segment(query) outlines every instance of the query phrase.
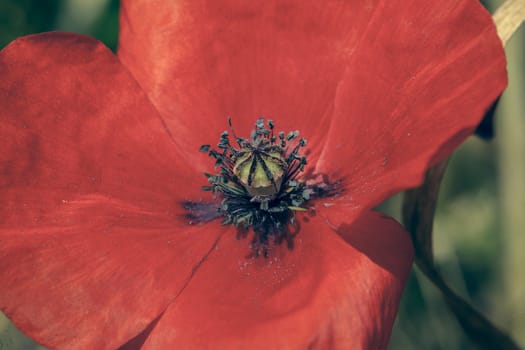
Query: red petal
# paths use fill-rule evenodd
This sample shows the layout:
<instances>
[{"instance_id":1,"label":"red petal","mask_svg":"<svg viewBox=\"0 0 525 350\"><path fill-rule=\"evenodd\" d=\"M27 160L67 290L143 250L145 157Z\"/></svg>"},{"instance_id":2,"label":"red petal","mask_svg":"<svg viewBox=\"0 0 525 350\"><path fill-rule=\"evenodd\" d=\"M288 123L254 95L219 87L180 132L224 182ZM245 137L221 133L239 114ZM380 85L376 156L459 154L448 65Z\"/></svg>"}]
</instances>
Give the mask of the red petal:
<instances>
[{"instance_id":1,"label":"red petal","mask_svg":"<svg viewBox=\"0 0 525 350\"><path fill-rule=\"evenodd\" d=\"M405 231L393 220L374 212L367 212L351 226L341 227L336 234L318 217L303 223L292 252L282 245L272 252L268 258L243 259L249 252L244 241L238 241L231 235L224 235L216 248L202 265L178 299L171 305L150 334L145 344L144 349L195 349L199 348L238 349L385 349L387 344L403 287L411 265L413 255L411 242Z\"/></svg>"},{"instance_id":2,"label":"red petal","mask_svg":"<svg viewBox=\"0 0 525 350\"><path fill-rule=\"evenodd\" d=\"M141 84L172 130L180 144L186 146L189 154L198 148L200 144L216 142L221 131L227 128L227 116L231 116L238 135L248 137L256 119L262 116L275 120L277 128L287 131L299 129L315 149L320 149L334 108L334 97L346 66L348 50L356 46L373 12L373 6L364 5L370 1L354 1L350 7L339 1L311 1L306 4L302 1L266 1L262 2L238 1L133 1L122 1L119 49L119 57ZM209 161L203 157L201 167L208 167Z\"/></svg>"},{"instance_id":3,"label":"red petal","mask_svg":"<svg viewBox=\"0 0 525 350\"><path fill-rule=\"evenodd\" d=\"M39 342L54 348L114 348L139 333L164 309L186 282L193 268L213 244L219 234L218 226L188 228L180 202L193 196L193 188L198 192L200 181L178 157L178 150L166 130L160 117L138 85L110 51L97 41L86 37L61 33L51 33L19 39L0 52L0 204L0 282L0 307L22 330Z\"/></svg>"},{"instance_id":4,"label":"red petal","mask_svg":"<svg viewBox=\"0 0 525 350\"><path fill-rule=\"evenodd\" d=\"M489 15L476 0L410 1L400 4L386 1L266 1L262 2L230 1L124 1L122 5L119 56L141 84L176 135L179 143L194 151L200 144L215 142L217 133L225 129L226 116L231 115L238 126L238 134L247 135L255 118L262 115L275 119L277 126L286 129L300 129L311 142L310 164L317 164L317 171L328 173L333 181L344 178L350 197L342 199L349 207L370 208L391 193L419 183L431 157L443 146L440 158L451 152L479 121L484 111L505 86L505 62L502 48ZM204 168L209 162L204 156L199 164ZM321 150L329 129L329 143ZM196 129L200 137L193 137Z\"/></svg>"},{"instance_id":5,"label":"red petal","mask_svg":"<svg viewBox=\"0 0 525 350\"><path fill-rule=\"evenodd\" d=\"M486 111L506 86L505 55L490 16L477 1L433 1L399 5L392 2L385 2L378 8L365 37L362 52L349 62L353 69L347 71L342 79L327 143L316 165L316 172L330 174L333 180L343 180L343 196L326 199L316 208L335 225L350 221L363 210L375 206L390 195L421 183L425 169L447 157L477 127ZM325 207L335 205L347 207L349 216L337 218L337 211ZM426 14L417 15L420 10Z\"/></svg>"}]
</instances>

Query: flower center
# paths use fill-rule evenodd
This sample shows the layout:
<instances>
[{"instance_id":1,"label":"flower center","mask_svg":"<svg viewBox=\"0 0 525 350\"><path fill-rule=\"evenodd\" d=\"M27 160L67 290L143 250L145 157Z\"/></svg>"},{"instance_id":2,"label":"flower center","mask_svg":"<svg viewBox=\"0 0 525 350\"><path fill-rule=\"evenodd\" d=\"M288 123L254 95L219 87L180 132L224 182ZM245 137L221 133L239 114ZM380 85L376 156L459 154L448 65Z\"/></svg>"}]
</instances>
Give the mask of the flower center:
<instances>
[{"instance_id":1,"label":"flower center","mask_svg":"<svg viewBox=\"0 0 525 350\"><path fill-rule=\"evenodd\" d=\"M307 163L305 156L298 153L307 143L304 138L298 139L299 131L274 133L274 123L270 120L266 122L262 118L257 120L250 139L240 138L235 133L229 118L228 122L235 145L230 144L230 134L227 130L221 134L217 149L211 149L210 145L201 146L200 151L207 152L215 161L216 174L206 174L210 186L204 186L202 190L211 191L222 199L217 212L224 217L223 224L232 224L246 231L252 228L255 234L254 243L266 245L270 238L279 244L285 238L288 242L291 234L290 227L295 225L295 212L308 210L303 206L315 191L298 178Z\"/></svg>"}]
</instances>

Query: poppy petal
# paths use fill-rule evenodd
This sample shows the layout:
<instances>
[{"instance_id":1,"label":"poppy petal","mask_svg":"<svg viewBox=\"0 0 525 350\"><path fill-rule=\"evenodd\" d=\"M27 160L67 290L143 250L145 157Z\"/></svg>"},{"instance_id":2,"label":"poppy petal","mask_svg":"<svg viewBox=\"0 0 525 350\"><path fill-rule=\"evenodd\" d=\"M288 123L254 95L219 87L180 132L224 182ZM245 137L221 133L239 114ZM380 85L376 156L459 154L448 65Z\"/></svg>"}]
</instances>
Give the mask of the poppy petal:
<instances>
[{"instance_id":1,"label":"poppy petal","mask_svg":"<svg viewBox=\"0 0 525 350\"><path fill-rule=\"evenodd\" d=\"M200 191L194 176L178 156L178 150L158 114L133 78L110 51L94 39L67 33L49 33L17 39L0 53L0 229L0 307L20 329L39 342L53 348L115 348L140 332L161 313L187 281L193 269L212 246L221 232L219 227L189 226L180 202L187 198L197 199L192 191Z\"/></svg>"},{"instance_id":2,"label":"poppy petal","mask_svg":"<svg viewBox=\"0 0 525 350\"><path fill-rule=\"evenodd\" d=\"M122 3L119 46L119 57L141 84L190 155L200 144L213 142L225 127L226 116L233 116L238 135L249 135L254 119L262 115L274 119L278 127L301 131L311 142L310 164L318 163L316 171L347 178L347 182L356 184L351 190L369 192L373 186L374 194L353 198L366 201L364 208L373 206L389 192L418 184L432 154L445 143L444 154L448 154L479 122L483 113L505 85L505 61L502 48L490 16L476 0L410 1L401 4L385 1L266 1L262 2L230 1L124 1ZM204 169L209 161L203 157L196 164ZM409 169L406 177L399 168L406 163ZM372 185L365 189L362 185L365 181ZM329 144L323 146L328 134Z\"/></svg>"},{"instance_id":3,"label":"poppy petal","mask_svg":"<svg viewBox=\"0 0 525 350\"><path fill-rule=\"evenodd\" d=\"M295 246L291 251L282 245L271 251L268 257L244 258L249 252L244 241L238 241L231 235L224 235L181 294L162 316L145 341L144 349L180 348L185 349L209 348L226 349L386 349L404 284L411 266L413 255L411 242L408 235L397 222L376 212L367 212L350 226L339 227L336 234L319 216L301 224L301 229L295 240Z\"/></svg>"},{"instance_id":4,"label":"poppy petal","mask_svg":"<svg viewBox=\"0 0 525 350\"><path fill-rule=\"evenodd\" d=\"M315 208L335 225L349 221L363 210L373 207L392 194L422 183L425 170L443 160L467 137L473 133L487 111L502 92L507 83L505 58L501 43L490 16L477 1L440 1L436 2L417 2L425 9L420 9L414 4L405 4L401 8L392 2L383 2L363 39L369 43L360 55L355 55L351 63L353 69L346 72L339 87L340 98L336 98L333 118L327 141L316 165L316 172L331 175L333 181L342 181L343 194L325 200ZM337 219L334 205L347 207L349 216L342 221ZM408 16L415 11L424 10L429 16ZM402 20L410 17L410 22Z\"/></svg>"},{"instance_id":5,"label":"poppy petal","mask_svg":"<svg viewBox=\"0 0 525 350\"><path fill-rule=\"evenodd\" d=\"M201 144L215 142L220 132L227 128L226 117L231 116L238 136L249 136L256 119L263 116L274 120L277 128L286 132L297 129L307 138L312 149L321 148L333 109L334 97L346 66L346 51L356 46L373 13L370 1L351 1L349 5L341 1L260 1L134 1L122 1L118 54L121 60L132 72L173 131L179 143L186 146L188 154L193 154ZM203 157L198 164L207 169L209 161Z\"/></svg>"}]
</instances>

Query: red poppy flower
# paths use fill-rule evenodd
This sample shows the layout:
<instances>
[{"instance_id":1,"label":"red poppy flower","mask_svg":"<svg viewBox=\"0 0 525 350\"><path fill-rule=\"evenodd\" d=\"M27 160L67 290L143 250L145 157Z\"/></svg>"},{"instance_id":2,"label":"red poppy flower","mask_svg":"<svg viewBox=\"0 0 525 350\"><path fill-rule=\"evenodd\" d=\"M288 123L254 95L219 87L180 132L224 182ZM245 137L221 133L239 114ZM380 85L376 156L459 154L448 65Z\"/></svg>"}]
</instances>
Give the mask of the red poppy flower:
<instances>
[{"instance_id":1,"label":"red poppy flower","mask_svg":"<svg viewBox=\"0 0 525 350\"><path fill-rule=\"evenodd\" d=\"M369 210L392 193L419 184L426 168L444 158L475 128L484 112L506 85L504 54L489 15L475 0L411 1L401 4L387 1L201 1L123 1L119 58L93 39L72 34L52 33L21 38L0 53L0 282L0 307L27 335L52 348L96 349L107 348L298 348L385 348L412 259L412 249L407 233L394 221ZM248 136L256 118L267 115L283 130L298 130L309 139L309 171L343 181L341 194L305 203L317 214L301 224L292 249L280 244L267 257L245 258L250 250L247 240L238 240L233 225L220 226L220 220L189 226L182 201L210 201L210 194L199 190L205 182L202 172L214 169L207 156L196 152L201 144L214 142L225 128L226 117L232 115L238 135Z\"/></svg>"}]
</instances>

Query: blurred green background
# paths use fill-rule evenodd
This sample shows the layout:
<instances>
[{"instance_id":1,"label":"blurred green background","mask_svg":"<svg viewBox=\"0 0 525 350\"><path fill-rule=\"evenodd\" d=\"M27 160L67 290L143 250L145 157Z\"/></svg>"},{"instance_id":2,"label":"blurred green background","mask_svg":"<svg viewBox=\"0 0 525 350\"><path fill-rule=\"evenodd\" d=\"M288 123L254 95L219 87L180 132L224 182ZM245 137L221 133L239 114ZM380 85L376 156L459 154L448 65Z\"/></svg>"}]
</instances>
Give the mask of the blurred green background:
<instances>
[{"instance_id":1,"label":"blurred green background","mask_svg":"<svg viewBox=\"0 0 525 350\"><path fill-rule=\"evenodd\" d=\"M472 137L453 155L442 186L434 232L434 241L436 261L447 281L457 292L472 303L499 327L512 334L521 346L525 346L525 240L525 29L523 26L507 44L509 87L503 96L496 114L496 138L488 143ZM114 50L117 45L118 19L118 0L0 0L0 48L18 36L52 30L66 30L95 36ZM409 349L475 349L445 305L437 289L418 271L414 268L404 294L388 350ZM0 313L0 349L43 349L22 334ZM393 216L399 217L400 196L395 196L381 207ZM503 0L492 0L484 3L492 13Z\"/></svg>"}]
</instances>

